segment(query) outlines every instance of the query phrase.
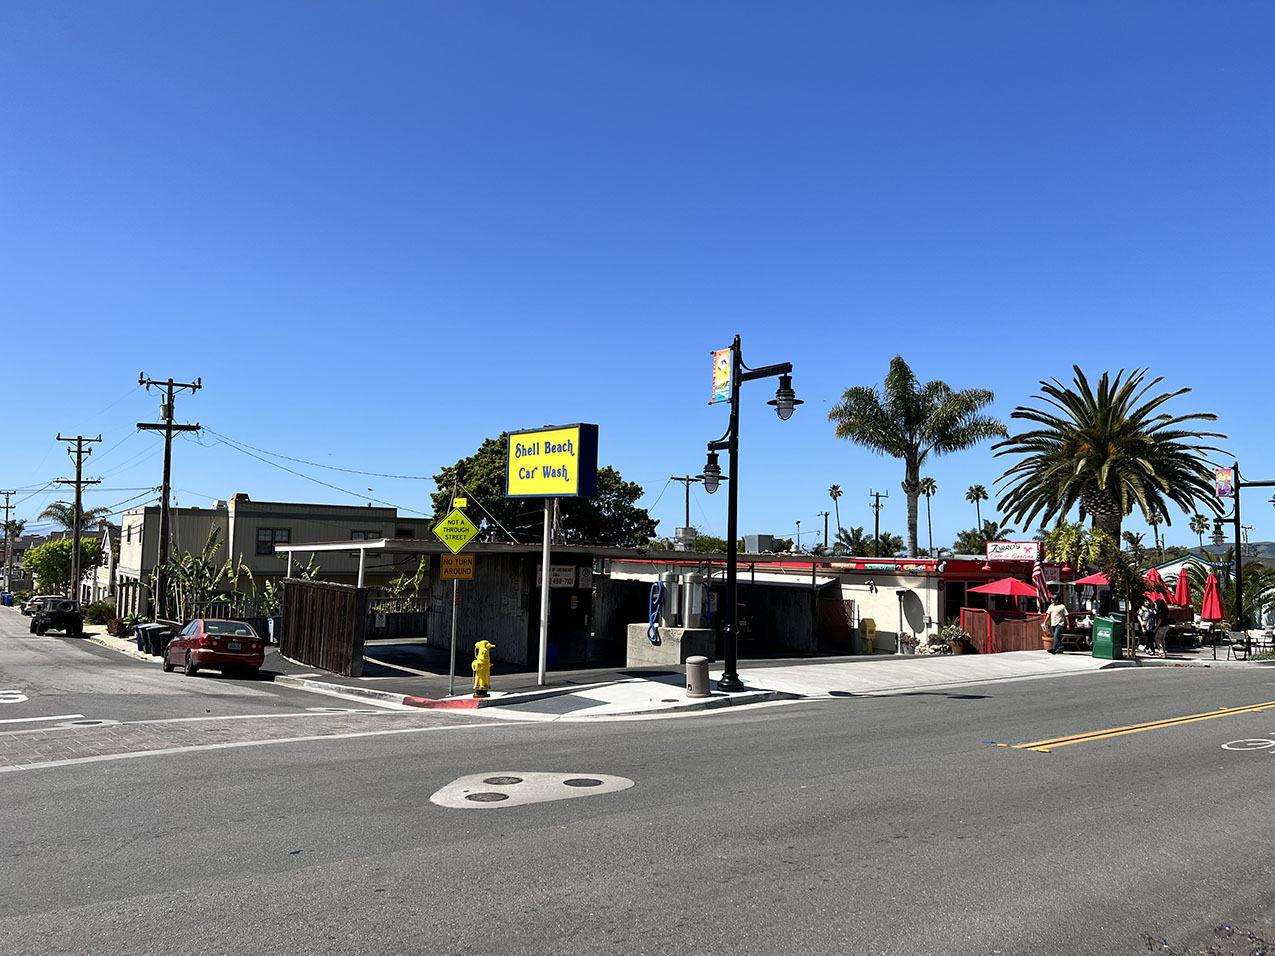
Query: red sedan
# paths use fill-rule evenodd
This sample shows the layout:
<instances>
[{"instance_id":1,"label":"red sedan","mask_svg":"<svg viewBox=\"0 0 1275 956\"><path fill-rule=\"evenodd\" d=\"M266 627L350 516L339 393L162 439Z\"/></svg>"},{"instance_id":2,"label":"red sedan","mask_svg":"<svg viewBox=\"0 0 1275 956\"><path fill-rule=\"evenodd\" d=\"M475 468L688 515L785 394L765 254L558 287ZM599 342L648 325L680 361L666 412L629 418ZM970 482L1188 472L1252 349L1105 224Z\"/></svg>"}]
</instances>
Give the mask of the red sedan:
<instances>
[{"instance_id":1,"label":"red sedan","mask_svg":"<svg viewBox=\"0 0 1275 956\"><path fill-rule=\"evenodd\" d=\"M234 671L255 674L264 662L264 644L250 625L239 621L212 619L196 619L187 624L178 635L171 640L163 657L162 666L165 672L171 671L177 666L182 666L186 675L191 676L204 667L219 668L224 675Z\"/></svg>"}]
</instances>

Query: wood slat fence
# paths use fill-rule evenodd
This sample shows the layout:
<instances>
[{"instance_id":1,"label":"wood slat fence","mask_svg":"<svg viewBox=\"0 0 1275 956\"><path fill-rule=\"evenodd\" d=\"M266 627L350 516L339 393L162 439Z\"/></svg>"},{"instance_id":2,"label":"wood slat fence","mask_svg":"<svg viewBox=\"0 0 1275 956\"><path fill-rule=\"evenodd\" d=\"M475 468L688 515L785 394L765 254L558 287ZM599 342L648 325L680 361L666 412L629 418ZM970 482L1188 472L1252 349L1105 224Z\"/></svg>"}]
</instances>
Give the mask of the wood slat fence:
<instances>
[{"instance_id":1,"label":"wood slat fence","mask_svg":"<svg viewBox=\"0 0 1275 956\"><path fill-rule=\"evenodd\" d=\"M283 623L279 652L292 660L345 676L361 677L367 618L368 590L348 585L290 579L284 579Z\"/></svg>"},{"instance_id":2,"label":"wood slat fence","mask_svg":"<svg viewBox=\"0 0 1275 956\"><path fill-rule=\"evenodd\" d=\"M961 608L961 627L971 635L972 641L980 653L995 653L1018 650L1041 650L1043 646L1042 637L1042 614L1013 611L992 611L970 608Z\"/></svg>"}]
</instances>

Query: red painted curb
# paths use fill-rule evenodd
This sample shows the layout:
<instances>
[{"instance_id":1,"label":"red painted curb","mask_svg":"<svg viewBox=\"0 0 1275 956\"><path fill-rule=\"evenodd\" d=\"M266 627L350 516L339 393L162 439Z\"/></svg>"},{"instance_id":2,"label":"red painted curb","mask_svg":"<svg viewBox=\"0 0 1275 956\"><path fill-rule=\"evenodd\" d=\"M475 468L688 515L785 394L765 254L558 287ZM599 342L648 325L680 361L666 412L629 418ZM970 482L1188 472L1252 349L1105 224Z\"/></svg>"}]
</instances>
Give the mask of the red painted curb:
<instances>
[{"instance_id":1,"label":"red painted curb","mask_svg":"<svg viewBox=\"0 0 1275 956\"><path fill-rule=\"evenodd\" d=\"M428 709L477 709L482 703L481 699L467 698L437 699L423 698L405 695L402 701L404 705Z\"/></svg>"}]
</instances>

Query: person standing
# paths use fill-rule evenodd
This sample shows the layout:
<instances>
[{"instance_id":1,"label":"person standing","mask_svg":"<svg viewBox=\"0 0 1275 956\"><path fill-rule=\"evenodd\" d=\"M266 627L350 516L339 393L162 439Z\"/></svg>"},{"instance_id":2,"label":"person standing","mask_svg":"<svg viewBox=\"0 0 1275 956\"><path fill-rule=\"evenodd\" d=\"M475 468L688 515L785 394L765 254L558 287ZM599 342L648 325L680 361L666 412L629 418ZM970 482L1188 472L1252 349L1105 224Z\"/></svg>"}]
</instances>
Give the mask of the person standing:
<instances>
[{"instance_id":1,"label":"person standing","mask_svg":"<svg viewBox=\"0 0 1275 956\"><path fill-rule=\"evenodd\" d=\"M1047 623L1053 637L1052 646L1048 652L1052 654L1062 653L1062 635L1067 622L1068 610L1062 602L1060 595L1051 595L1051 602L1045 610Z\"/></svg>"}]
</instances>

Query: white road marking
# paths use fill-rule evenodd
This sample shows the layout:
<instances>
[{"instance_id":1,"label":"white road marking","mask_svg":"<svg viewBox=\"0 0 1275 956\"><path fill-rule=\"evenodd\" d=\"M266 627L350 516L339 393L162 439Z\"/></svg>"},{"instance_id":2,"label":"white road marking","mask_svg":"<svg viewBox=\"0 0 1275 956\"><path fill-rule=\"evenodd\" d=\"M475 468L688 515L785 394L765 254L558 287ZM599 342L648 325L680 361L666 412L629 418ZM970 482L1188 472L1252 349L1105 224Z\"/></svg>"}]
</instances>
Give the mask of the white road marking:
<instances>
[{"instance_id":1,"label":"white road marking","mask_svg":"<svg viewBox=\"0 0 1275 956\"><path fill-rule=\"evenodd\" d=\"M33 717L6 719L0 720L0 724L28 723L29 722L50 721L65 720L77 718L81 718L85 715L79 714L68 714L43 717Z\"/></svg>"},{"instance_id":2,"label":"white road marking","mask_svg":"<svg viewBox=\"0 0 1275 956\"><path fill-rule=\"evenodd\" d=\"M0 703L20 703L28 700L27 696L18 691L6 690L0 690Z\"/></svg>"},{"instance_id":3,"label":"white road marking","mask_svg":"<svg viewBox=\"0 0 1275 956\"><path fill-rule=\"evenodd\" d=\"M490 809L569 799L593 795L618 792L634 786L634 781L623 777L590 773L507 772L502 771L468 775L460 778L431 795L430 801L439 806L462 809Z\"/></svg>"},{"instance_id":4,"label":"white road marking","mask_svg":"<svg viewBox=\"0 0 1275 956\"><path fill-rule=\"evenodd\" d=\"M497 725L480 723L462 725L399 729L327 735L315 735L252 741L229 742L93 756L10 766L0 766L0 773L122 760L145 757L164 756L211 750L224 750L281 744L352 739L403 734L478 728L489 729Z\"/></svg>"},{"instance_id":5,"label":"white road marking","mask_svg":"<svg viewBox=\"0 0 1275 956\"><path fill-rule=\"evenodd\" d=\"M402 665L394 664L376 659L369 656L365 655L365 660L381 666L398 670L420 676L432 677L436 675L432 672L420 670ZM379 679L377 678L364 678L367 679Z\"/></svg>"}]
</instances>

